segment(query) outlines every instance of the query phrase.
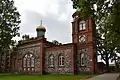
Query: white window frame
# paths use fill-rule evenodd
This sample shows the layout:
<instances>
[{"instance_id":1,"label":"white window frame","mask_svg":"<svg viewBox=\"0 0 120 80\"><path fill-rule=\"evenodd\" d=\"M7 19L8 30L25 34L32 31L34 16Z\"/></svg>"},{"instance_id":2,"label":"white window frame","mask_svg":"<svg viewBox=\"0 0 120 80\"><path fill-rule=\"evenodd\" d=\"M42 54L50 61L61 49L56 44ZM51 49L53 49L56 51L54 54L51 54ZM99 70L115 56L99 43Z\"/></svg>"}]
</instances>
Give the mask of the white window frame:
<instances>
[{"instance_id":1,"label":"white window frame","mask_svg":"<svg viewBox=\"0 0 120 80\"><path fill-rule=\"evenodd\" d=\"M79 26L79 30L85 30L86 28L86 22L87 21L84 20L80 21Z\"/></svg>"},{"instance_id":2,"label":"white window frame","mask_svg":"<svg viewBox=\"0 0 120 80\"><path fill-rule=\"evenodd\" d=\"M65 56L61 55L59 57L59 66L64 66L64 57Z\"/></svg>"},{"instance_id":3,"label":"white window frame","mask_svg":"<svg viewBox=\"0 0 120 80\"><path fill-rule=\"evenodd\" d=\"M34 55L30 53L31 54L25 54L23 58L23 70L26 71L26 70L31 71L31 68L35 68L35 59Z\"/></svg>"},{"instance_id":4,"label":"white window frame","mask_svg":"<svg viewBox=\"0 0 120 80\"><path fill-rule=\"evenodd\" d=\"M54 57L55 56L51 55L49 57L49 65L50 67L54 67Z\"/></svg>"},{"instance_id":5,"label":"white window frame","mask_svg":"<svg viewBox=\"0 0 120 80\"><path fill-rule=\"evenodd\" d=\"M85 54L83 53L81 53L81 59L80 57L81 61L81 66L85 66Z\"/></svg>"},{"instance_id":6,"label":"white window frame","mask_svg":"<svg viewBox=\"0 0 120 80\"><path fill-rule=\"evenodd\" d=\"M33 56L31 58L31 67L35 67L35 61L33 60L35 60Z\"/></svg>"},{"instance_id":7,"label":"white window frame","mask_svg":"<svg viewBox=\"0 0 120 80\"><path fill-rule=\"evenodd\" d=\"M22 63L24 63L23 66L24 67L26 67L27 60L25 56L23 59L24 62Z\"/></svg>"}]
</instances>

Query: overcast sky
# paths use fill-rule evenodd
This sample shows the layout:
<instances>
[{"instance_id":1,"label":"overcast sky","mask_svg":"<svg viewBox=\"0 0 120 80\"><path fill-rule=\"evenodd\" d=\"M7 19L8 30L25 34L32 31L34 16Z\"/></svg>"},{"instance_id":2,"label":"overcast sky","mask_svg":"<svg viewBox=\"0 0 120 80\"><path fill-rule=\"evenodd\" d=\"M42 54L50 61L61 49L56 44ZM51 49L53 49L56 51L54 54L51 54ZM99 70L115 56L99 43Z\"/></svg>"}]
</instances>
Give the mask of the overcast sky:
<instances>
[{"instance_id":1,"label":"overcast sky","mask_svg":"<svg viewBox=\"0 0 120 80\"><path fill-rule=\"evenodd\" d=\"M36 35L36 27L40 25L40 21L42 20L43 22L43 24L46 28L47 29L45 37L46 37L48 41L57 40L60 42L64 43L68 43L72 42L71 29L72 14L76 11L74 10L73 9L71 0L13 0L15 1L15 5L18 9L19 13L20 11L21 17L21 21L22 21L20 25L20 33L21 35L25 34L29 34L32 38L32 36L35 37Z\"/></svg>"}]
</instances>

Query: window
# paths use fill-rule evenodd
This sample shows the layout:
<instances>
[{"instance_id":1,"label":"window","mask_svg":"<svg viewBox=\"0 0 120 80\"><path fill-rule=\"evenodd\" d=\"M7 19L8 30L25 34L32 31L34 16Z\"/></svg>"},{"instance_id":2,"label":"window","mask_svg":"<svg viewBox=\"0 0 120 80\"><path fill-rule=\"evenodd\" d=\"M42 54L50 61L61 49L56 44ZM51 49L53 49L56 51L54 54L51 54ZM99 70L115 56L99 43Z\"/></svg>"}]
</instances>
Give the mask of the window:
<instances>
[{"instance_id":1,"label":"window","mask_svg":"<svg viewBox=\"0 0 120 80\"><path fill-rule=\"evenodd\" d=\"M85 30L86 28L85 22L86 23L83 19L81 22L80 20L79 26L79 30Z\"/></svg>"},{"instance_id":2,"label":"window","mask_svg":"<svg viewBox=\"0 0 120 80\"><path fill-rule=\"evenodd\" d=\"M81 66L85 66L85 54L83 52L81 55Z\"/></svg>"},{"instance_id":3,"label":"window","mask_svg":"<svg viewBox=\"0 0 120 80\"><path fill-rule=\"evenodd\" d=\"M54 57L55 56L51 55L49 57L49 65L50 67L54 67Z\"/></svg>"},{"instance_id":4,"label":"window","mask_svg":"<svg viewBox=\"0 0 120 80\"><path fill-rule=\"evenodd\" d=\"M34 57L32 55L31 62L31 67L34 67Z\"/></svg>"},{"instance_id":5,"label":"window","mask_svg":"<svg viewBox=\"0 0 120 80\"><path fill-rule=\"evenodd\" d=\"M24 64L23 67L26 67L26 63L27 59L26 57L22 60L24 60Z\"/></svg>"},{"instance_id":6,"label":"window","mask_svg":"<svg viewBox=\"0 0 120 80\"><path fill-rule=\"evenodd\" d=\"M27 59L27 67L30 67L30 56L28 54Z\"/></svg>"},{"instance_id":7,"label":"window","mask_svg":"<svg viewBox=\"0 0 120 80\"><path fill-rule=\"evenodd\" d=\"M86 40L86 36L84 35L80 35L79 38L79 42L85 42Z\"/></svg>"},{"instance_id":8,"label":"window","mask_svg":"<svg viewBox=\"0 0 120 80\"><path fill-rule=\"evenodd\" d=\"M23 70L25 71L29 71L27 72L31 71L30 72L34 70L35 64L35 59L33 55L34 54L25 54L23 58Z\"/></svg>"},{"instance_id":9,"label":"window","mask_svg":"<svg viewBox=\"0 0 120 80\"><path fill-rule=\"evenodd\" d=\"M61 53L59 56L59 66L64 66L64 57Z\"/></svg>"}]
</instances>

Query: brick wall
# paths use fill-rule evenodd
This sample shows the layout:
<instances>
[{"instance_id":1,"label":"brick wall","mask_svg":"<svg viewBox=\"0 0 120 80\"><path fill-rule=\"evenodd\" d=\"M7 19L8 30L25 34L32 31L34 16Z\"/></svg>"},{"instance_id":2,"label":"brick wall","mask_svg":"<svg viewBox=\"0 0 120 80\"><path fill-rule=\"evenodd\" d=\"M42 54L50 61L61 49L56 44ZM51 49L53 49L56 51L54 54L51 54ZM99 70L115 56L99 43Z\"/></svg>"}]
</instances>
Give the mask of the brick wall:
<instances>
[{"instance_id":1,"label":"brick wall","mask_svg":"<svg viewBox=\"0 0 120 80\"><path fill-rule=\"evenodd\" d=\"M73 53L74 55L73 50L73 45L67 45L65 46L57 46L49 48L46 49L45 56L45 66L44 64L45 68L45 73L56 74L72 74L74 73L73 69L74 67L74 63L73 60L74 62L73 58L74 60L73 56L74 58ZM58 59L59 55L60 54L64 55L64 66L60 67L58 63L60 62L58 60L60 59ZM54 67L50 67L48 61L49 63L49 55L52 55L50 54L54 55Z\"/></svg>"}]
</instances>

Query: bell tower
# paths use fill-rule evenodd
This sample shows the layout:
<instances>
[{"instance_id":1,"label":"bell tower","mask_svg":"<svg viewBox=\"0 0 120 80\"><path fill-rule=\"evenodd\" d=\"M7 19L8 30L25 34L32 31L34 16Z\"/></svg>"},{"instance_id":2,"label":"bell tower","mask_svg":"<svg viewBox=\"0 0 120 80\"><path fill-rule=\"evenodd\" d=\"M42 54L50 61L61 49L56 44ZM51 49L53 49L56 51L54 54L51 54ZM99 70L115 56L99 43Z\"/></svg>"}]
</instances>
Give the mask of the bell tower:
<instances>
[{"instance_id":1,"label":"bell tower","mask_svg":"<svg viewBox=\"0 0 120 80\"><path fill-rule=\"evenodd\" d=\"M76 61L77 73L94 73L95 71L95 67L96 59L95 55L96 51L96 29L94 21L90 18L85 18L81 17L79 12L75 12L72 16L73 17L72 28L72 42L77 44L77 53L76 58L77 56L76 60L77 59Z\"/></svg>"}]
</instances>

